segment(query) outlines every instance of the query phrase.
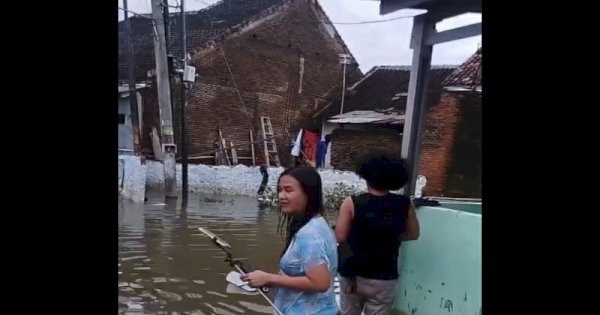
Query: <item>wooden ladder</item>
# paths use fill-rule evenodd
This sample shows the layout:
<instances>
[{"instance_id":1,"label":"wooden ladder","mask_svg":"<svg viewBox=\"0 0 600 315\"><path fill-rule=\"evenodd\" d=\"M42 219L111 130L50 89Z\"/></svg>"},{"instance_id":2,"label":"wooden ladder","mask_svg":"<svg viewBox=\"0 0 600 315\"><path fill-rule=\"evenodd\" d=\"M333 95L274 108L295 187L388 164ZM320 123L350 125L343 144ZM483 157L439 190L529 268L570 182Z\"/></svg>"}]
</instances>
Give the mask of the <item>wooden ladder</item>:
<instances>
[{"instance_id":1,"label":"wooden ladder","mask_svg":"<svg viewBox=\"0 0 600 315\"><path fill-rule=\"evenodd\" d=\"M262 116L261 121L262 133L264 141L264 152L265 160L267 167L271 167L271 163L274 163L276 167L280 167L281 165L274 135L271 122L269 117Z\"/></svg>"}]
</instances>

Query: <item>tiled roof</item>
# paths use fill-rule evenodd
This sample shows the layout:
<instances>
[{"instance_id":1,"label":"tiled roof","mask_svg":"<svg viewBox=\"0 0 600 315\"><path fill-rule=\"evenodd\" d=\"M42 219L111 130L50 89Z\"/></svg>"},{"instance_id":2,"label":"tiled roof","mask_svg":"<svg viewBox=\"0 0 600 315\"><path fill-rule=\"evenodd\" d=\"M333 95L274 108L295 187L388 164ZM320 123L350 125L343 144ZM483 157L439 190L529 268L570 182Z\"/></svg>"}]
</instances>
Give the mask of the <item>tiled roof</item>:
<instances>
[{"instance_id":1,"label":"tiled roof","mask_svg":"<svg viewBox=\"0 0 600 315\"><path fill-rule=\"evenodd\" d=\"M410 76L410 66L376 66L369 71L363 78L353 85L347 90L343 109L344 113L360 110L375 110L379 111L392 109L398 113L403 114L405 110L408 87ZM458 67L455 66L432 66L429 76L428 91L429 89L428 102L436 102L442 90L442 81ZM324 109L318 110L313 117L320 119L324 119L340 114L341 101L339 98Z\"/></svg>"},{"instance_id":2,"label":"tiled roof","mask_svg":"<svg viewBox=\"0 0 600 315\"><path fill-rule=\"evenodd\" d=\"M197 49L213 40L220 40L250 23L272 13L290 1L288 0L223 0L200 11L186 12L187 40L187 46L189 50ZM130 17L132 33L132 43L135 61L135 75L138 80L145 78L148 71L155 68L152 20L147 18L152 16L149 14L144 17ZM180 32L181 24L180 14L170 14L170 35L169 42L170 53L179 58L181 54L180 50L181 40ZM118 51L119 55L118 74L119 79L127 79L127 60L125 40L125 24L121 21L118 26Z\"/></svg>"},{"instance_id":3,"label":"tiled roof","mask_svg":"<svg viewBox=\"0 0 600 315\"><path fill-rule=\"evenodd\" d=\"M466 62L461 65L450 75L443 81L443 86L450 86L471 87L481 85L482 75L482 51L480 47L476 53L469 58Z\"/></svg>"}]
</instances>

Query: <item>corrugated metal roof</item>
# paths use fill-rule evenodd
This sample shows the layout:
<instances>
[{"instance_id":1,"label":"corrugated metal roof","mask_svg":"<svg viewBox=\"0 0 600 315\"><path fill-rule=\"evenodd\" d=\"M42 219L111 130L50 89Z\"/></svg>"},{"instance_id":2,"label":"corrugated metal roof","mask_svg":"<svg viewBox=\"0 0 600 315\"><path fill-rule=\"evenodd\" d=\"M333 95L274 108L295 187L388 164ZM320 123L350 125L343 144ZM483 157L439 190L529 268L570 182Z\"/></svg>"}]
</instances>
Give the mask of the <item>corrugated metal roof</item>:
<instances>
[{"instance_id":1,"label":"corrugated metal roof","mask_svg":"<svg viewBox=\"0 0 600 315\"><path fill-rule=\"evenodd\" d=\"M129 91L129 85L119 85L118 88L118 93L128 93ZM136 90L138 90L146 87L148 85L144 84L136 84Z\"/></svg>"},{"instance_id":2,"label":"corrugated metal roof","mask_svg":"<svg viewBox=\"0 0 600 315\"><path fill-rule=\"evenodd\" d=\"M354 124L365 124L370 123L383 124L381 123L390 124L396 124L404 122L405 115L401 115L397 113L391 112L383 112L364 110L358 110L334 116L327 121L331 123Z\"/></svg>"}]
</instances>

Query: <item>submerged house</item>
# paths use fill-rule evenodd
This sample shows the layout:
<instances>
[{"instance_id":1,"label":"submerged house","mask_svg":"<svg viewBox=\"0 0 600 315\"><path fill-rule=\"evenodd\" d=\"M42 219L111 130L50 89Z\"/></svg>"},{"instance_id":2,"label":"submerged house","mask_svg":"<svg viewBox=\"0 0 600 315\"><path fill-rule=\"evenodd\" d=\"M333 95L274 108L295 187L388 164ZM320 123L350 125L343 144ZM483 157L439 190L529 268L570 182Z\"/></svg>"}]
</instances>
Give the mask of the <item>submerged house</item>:
<instances>
[{"instance_id":1,"label":"submerged house","mask_svg":"<svg viewBox=\"0 0 600 315\"><path fill-rule=\"evenodd\" d=\"M426 195L477 198L481 197L481 50L479 50L461 66L432 66L427 87L425 122L419 158L419 173L427 177ZM327 103L313 112L313 118L321 124L320 133L323 140L326 136L330 142L323 166L341 170L354 170L356 161L365 151L380 149L401 153L402 136L410 71L410 66L375 66L363 78L348 88L341 115L341 99Z\"/></svg>"},{"instance_id":2,"label":"submerged house","mask_svg":"<svg viewBox=\"0 0 600 315\"><path fill-rule=\"evenodd\" d=\"M312 124L311 114L327 93L341 81L343 68L339 61L339 54L350 52L316 0L223 0L200 11L186 12L187 46L190 58L189 64L195 67L198 78L187 94L187 137L191 162L214 164L213 145L219 134L236 145L240 163L251 164L250 130L256 140L261 134L261 116L270 117L280 157L284 165L289 162L290 143L301 126ZM133 16L130 20L132 28L136 78L140 82L148 83L149 87L141 91L143 102L142 152L152 157L153 147L151 133L154 127L160 132L159 113L156 85L152 23L150 19ZM169 54L180 56L180 14L169 14ZM180 146L180 119L179 88L176 82L172 87L174 127L176 144ZM123 27L120 22L119 29L119 79L125 82L127 78L127 63ZM353 83L362 76L357 64L347 65L347 81ZM256 156L259 163L262 150L260 142L255 144Z\"/></svg>"},{"instance_id":3,"label":"submerged house","mask_svg":"<svg viewBox=\"0 0 600 315\"><path fill-rule=\"evenodd\" d=\"M404 66L375 66L361 80L350 86L347 90L342 114L340 114L341 100L336 100L327 104L313 113L313 118L321 122L322 137L329 135L331 143L326 160L331 162L324 166L342 170L354 170L356 159L368 149L384 149L400 152L410 72L410 67ZM442 92L442 81L455 70L457 66L434 66L429 77L428 90L428 108L432 107L437 103Z\"/></svg>"}]
</instances>

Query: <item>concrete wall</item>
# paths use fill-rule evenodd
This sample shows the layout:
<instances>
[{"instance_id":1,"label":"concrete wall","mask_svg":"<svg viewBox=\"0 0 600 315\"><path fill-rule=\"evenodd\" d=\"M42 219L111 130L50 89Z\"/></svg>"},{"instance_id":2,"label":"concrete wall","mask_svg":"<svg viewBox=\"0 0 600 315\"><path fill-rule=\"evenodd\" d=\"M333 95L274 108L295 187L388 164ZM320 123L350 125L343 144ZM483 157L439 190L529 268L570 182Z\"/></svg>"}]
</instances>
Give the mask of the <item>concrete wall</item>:
<instances>
[{"instance_id":1,"label":"concrete wall","mask_svg":"<svg viewBox=\"0 0 600 315\"><path fill-rule=\"evenodd\" d=\"M481 315L482 248L481 215L437 207L420 207L417 212L421 228L420 240L407 242L401 245L400 274L400 282L394 304L394 308L402 314L418 315L457 314Z\"/></svg>"},{"instance_id":2,"label":"concrete wall","mask_svg":"<svg viewBox=\"0 0 600 315\"><path fill-rule=\"evenodd\" d=\"M442 207L455 210L477 214L482 214L482 208L481 203L467 202L460 202L462 203L454 202L445 202L441 201L441 207Z\"/></svg>"}]
</instances>

